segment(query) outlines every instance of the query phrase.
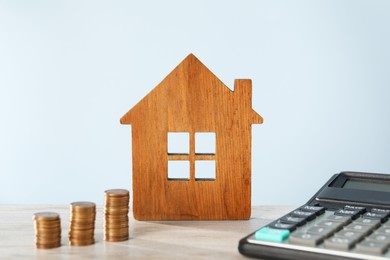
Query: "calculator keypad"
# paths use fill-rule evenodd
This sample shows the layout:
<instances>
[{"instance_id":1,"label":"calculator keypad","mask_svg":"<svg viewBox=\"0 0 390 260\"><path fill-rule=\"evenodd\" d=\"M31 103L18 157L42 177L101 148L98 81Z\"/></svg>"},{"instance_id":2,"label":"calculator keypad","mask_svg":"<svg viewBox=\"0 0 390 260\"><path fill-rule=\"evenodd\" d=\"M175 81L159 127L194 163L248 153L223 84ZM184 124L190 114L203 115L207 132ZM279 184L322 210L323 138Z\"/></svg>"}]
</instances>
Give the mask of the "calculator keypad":
<instances>
[{"instance_id":1,"label":"calculator keypad","mask_svg":"<svg viewBox=\"0 0 390 260\"><path fill-rule=\"evenodd\" d=\"M285 231L290 233L286 236L285 232L283 238L280 242L311 247L318 247L326 249L356 252L365 254L382 255L388 252L390 247L390 220L388 220L390 214L390 210L377 208L367 210L364 207L349 205L335 211L329 211L322 207L318 206L304 205L268 225L268 226L257 231L262 234L279 230L276 233ZM262 241L271 241L274 237L269 240L263 238Z\"/></svg>"}]
</instances>

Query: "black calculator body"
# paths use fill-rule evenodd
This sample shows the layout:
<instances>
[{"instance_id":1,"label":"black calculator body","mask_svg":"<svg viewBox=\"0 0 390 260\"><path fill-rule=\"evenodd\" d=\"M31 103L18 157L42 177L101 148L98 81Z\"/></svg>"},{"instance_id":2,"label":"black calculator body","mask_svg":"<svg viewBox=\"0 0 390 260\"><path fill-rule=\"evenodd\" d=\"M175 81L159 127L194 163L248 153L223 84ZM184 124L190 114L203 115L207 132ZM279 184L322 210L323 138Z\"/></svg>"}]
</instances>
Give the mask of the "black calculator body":
<instances>
[{"instance_id":1,"label":"black calculator body","mask_svg":"<svg viewBox=\"0 0 390 260\"><path fill-rule=\"evenodd\" d=\"M239 241L239 252L246 256L263 259L328 259L335 260L360 259L381 260L390 259L390 175L382 174L355 172L342 172L333 176L307 203L252 233Z\"/></svg>"}]
</instances>

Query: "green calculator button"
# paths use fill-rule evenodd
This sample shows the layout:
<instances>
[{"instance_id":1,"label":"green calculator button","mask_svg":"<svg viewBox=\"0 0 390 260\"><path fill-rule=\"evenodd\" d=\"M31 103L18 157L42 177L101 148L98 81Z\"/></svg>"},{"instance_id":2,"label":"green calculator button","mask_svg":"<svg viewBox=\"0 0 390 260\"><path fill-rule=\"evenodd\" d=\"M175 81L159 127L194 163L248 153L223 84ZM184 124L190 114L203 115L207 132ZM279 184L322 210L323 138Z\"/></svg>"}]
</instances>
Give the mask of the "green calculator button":
<instances>
[{"instance_id":1,"label":"green calculator button","mask_svg":"<svg viewBox=\"0 0 390 260\"><path fill-rule=\"evenodd\" d=\"M290 230L276 229L265 227L256 232L255 235L256 240L268 241L273 242L281 242L288 238L290 234Z\"/></svg>"}]
</instances>

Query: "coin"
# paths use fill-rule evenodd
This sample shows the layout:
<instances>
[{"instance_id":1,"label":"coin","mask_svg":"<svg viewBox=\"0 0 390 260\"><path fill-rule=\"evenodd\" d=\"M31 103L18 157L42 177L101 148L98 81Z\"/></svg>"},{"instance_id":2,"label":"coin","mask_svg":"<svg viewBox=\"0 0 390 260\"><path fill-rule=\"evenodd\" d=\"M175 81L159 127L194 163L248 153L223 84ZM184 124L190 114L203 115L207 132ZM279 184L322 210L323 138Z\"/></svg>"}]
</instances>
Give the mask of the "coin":
<instances>
[{"instance_id":1,"label":"coin","mask_svg":"<svg viewBox=\"0 0 390 260\"><path fill-rule=\"evenodd\" d=\"M128 221L129 219L128 215L127 214L119 215L120 214L116 215L112 215L106 214L105 217L107 220L118 221Z\"/></svg>"},{"instance_id":2,"label":"coin","mask_svg":"<svg viewBox=\"0 0 390 260\"><path fill-rule=\"evenodd\" d=\"M73 202L70 204L73 210L74 209L84 209L95 208L96 206L96 204L92 202L84 201L79 201L77 202Z\"/></svg>"},{"instance_id":3,"label":"coin","mask_svg":"<svg viewBox=\"0 0 390 260\"><path fill-rule=\"evenodd\" d=\"M130 197L129 195L129 191L124 189L113 189L105 191L105 209L104 236L104 240L114 242L124 241L128 239L128 224L129 220L128 216L129 208L129 201Z\"/></svg>"},{"instance_id":4,"label":"coin","mask_svg":"<svg viewBox=\"0 0 390 260\"><path fill-rule=\"evenodd\" d=\"M77 225L73 223L71 224L70 225L70 229L73 230L92 230L90 229L94 230L95 226L94 224L82 225Z\"/></svg>"},{"instance_id":5,"label":"coin","mask_svg":"<svg viewBox=\"0 0 390 260\"><path fill-rule=\"evenodd\" d=\"M37 212L39 213L34 213L34 215L33 219L39 221L46 221L55 220L59 220L60 218L59 214L54 212Z\"/></svg>"},{"instance_id":6,"label":"coin","mask_svg":"<svg viewBox=\"0 0 390 260\"><path fill-rule=\"evenodd\" d=\"M77 240L70 240L69 243L71 246L84 246L91 245L95 243L95 240L93 239L89 239L91 240L83 240L85 241Z\"/></svg>"},{"instance_id":7,"label":"coin","mask_svg":"<svg viewBox=\"0 0 390 260\"><path fill-rule=\"evenodd\" d=\"M104 227L107 228L125 228L129 226L129 222L128 221L124 222L126 221L119 222L121 221L115 221L109 222L106 220L104 224Z\"/></svg>"},{"instance_id":8,"label":"coin","mask_svg":"<svg viewBox=\"0 0 390 260\"><path fill-rule=\"evenodd\" d=\"M120 200L116 201L108 200L110 201L105 201L106 208L107 207L119 207L128 206L129 202L129 200Z\"/></svg>"},{"instance_id":9,"label":"coin","mask_svg":"<svg viewBox=\"0 0 390 260\"><path fill-rule=\"evenodd\" d=\"M114 197L129 196L129 191L125 189L109 189L111 190L106 190L105 193L106 196Z\"/></svg>"},{"instance_id":10,"label":"coin","mask_svg":"<svg viewBox=\"0 0 390 260\"><path fill-rule=\"evenodd\" d=\"M108 236L106 235L104 239L105 241L112 242L118 242L125 241L129 239L129 236L118 237L114 237Z\"/></svg>"},{"instance_id":11,"label":"coin","mask_svg":"<svg viewBox=\"0 0 390 260\"><path fill-rule=\"evenodd\" d=\"M46 249L58 247L61 245L61 226L60 217L58 213L52 212L39 212L33 214L35 233L35 242L36 248L42 249Z\"/></svg>"},{"instance_id":12,"label":"coin","mask_svg":"<svg viewBox=\"0 0 390 260\"><path fill-rule=\"evenodd\" d=\"M35 221L34 226L35 228L52 229L57 229L61 228L61 226L60 222L58 223L53 223L39 222Z\"/></svg>"},{"instance_id":13,"label":"coin","mask_svg":"<svg viewBox=\"0 0 390 260\"><path fill-rule=\"evenodd\" d=\"M73 246L84 245L89 245L94 243L94 235L96 212L96 204L92 202L82 201L77 202L70 203L70 208L71 212L70 219L69 244Z\"/></svg>"},{"instance_id":14,"label":"coin","mask_svg":"<svg viewBox=\"0 0 390 260\"><path fill-rule=\"evenodd\" d=\"M61 242L57 242L59 243L48 244L44 244L36 243L36 248L41 249L47 249L56 248L61 246Z\"/></svg>"},{"instance_id":15,"label":"coin","mask_svg":"<svg viewBox=\"0 0 390 260\"><path fill-rule=\"evenodd\" d=\"M70 235L69 238L69 240L76 241L76 242L79 241L89 240L94 239L94 234L91 235L77 236Z\"/></svg>"}]
</instances>

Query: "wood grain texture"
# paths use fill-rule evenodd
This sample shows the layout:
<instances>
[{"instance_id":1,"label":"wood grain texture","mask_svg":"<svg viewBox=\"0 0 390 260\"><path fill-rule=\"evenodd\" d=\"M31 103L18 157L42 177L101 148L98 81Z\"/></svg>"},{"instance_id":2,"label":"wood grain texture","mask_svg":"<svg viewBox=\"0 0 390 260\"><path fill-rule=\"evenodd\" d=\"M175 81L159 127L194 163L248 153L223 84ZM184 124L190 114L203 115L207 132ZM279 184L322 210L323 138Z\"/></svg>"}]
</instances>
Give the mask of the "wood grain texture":
<instances>
[{"instance_id":1,"label":"wood grain texture","mask_svg":"<svg viewBox=\"0 0 390 260\"><path fill-rule=\"evenodd\" d=\"M103 241L103 227L104 217L103 206L96 206L95 245L80 247L73 247L67 244L69 228L69 205L0 205L0 259L107 259L243 259L237 249L239 239L262 226L296 208L289 206L258 206L253 208L253 215L249 221L161 221L155 222L135 221L129 213L130 225L129 229L130 239L124 242L115 243ZM40 211L53 211L60 214L62 227L62 247L48 250L41 250L35 249L35 240L34 226L32 217L34 213Z\"/></svg>"},{"instance_id":2,"label":"wood grain texture","mask_svg":"<svg viewBox=\"0 0 390 260\"><path fill-rule=\"evenodd\" d=\"M228 88L205 66L191 53L159 84L146 96L120 119L121 124L132 124L133 197L133 209L134 217L138 220L236 220L249 219L251 206L251 125L262 123L264 119L252 109L252 84L250 79L234 80L234 92ZM167 153L167 138L168 132L188 132L190 136L190 151L188 155L173 155ZM196 132L216 132L216 151L214 155L200 155L195 153L196 142L194 138ZM167 168L168 160L188 160L190 164L190 177L188 181L168 180ZM216 166L216 179L212 181L199 181L195 179L195 160L215 160Z\"/></svg>"}]
</instances>

